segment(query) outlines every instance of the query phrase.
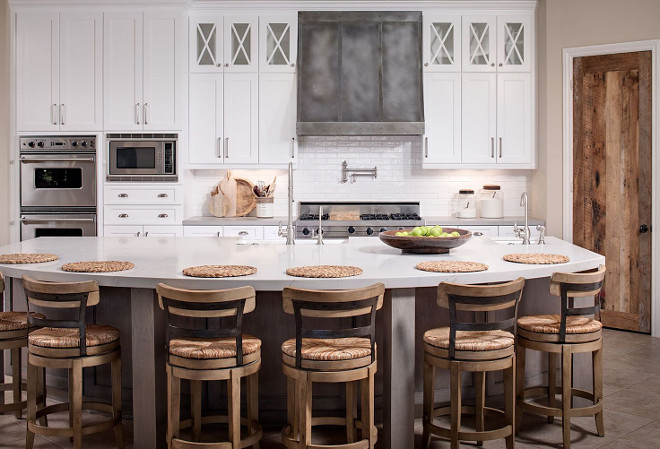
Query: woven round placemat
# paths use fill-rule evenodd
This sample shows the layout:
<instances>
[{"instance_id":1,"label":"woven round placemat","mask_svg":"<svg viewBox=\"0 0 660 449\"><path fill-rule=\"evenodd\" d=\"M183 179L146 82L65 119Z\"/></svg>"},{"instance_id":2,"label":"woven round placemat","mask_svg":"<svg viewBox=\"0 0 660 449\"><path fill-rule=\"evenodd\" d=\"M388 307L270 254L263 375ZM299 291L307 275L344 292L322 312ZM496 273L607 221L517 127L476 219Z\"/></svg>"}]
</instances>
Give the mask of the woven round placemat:
<instances>
[{"instance_id":1,"label":"woven round placemat","mask_svg":"<svg viewBox=\"0 0 660 449\"><path fill-rule=\"evenodd\" d=\"M134 264L129 262L115 261L90 261L88 262L77 262L65 264L61 267L63 271L72 272L91 273L114 272L129 270L134 268Z\"/></svg>"},{"instance_id":2,"label":"woven round placemat","mask_svg":"<svg viewBox=\"0 0 660 449\"><path fill-rule=\"evenodd\" d=\"M58 259L59 257L54 254L42 254L20 253L13 254L6 254L0 255L0 264L24 264L41 263L50 262Z\"/></svg>"},{"instance_id":3,"label":"woven round placemat","mask_svg":"<svg viewBox=\"0 0 660 449\"><path fill-rule=\"evenodd\" d=\"M250 275L256 273L257 269L251 266L235 265L203 265L201 266L197 266L185 268L183 271L184 276L210 278L215 278L234 277Z\"/></svg>"},{"instance_id":4,"label":"woven round placemat","mask_svg":"<svg viewBox=\"0 0 660 449\"><path fill-rule=\"evenodd\" d=\"M533 253L526 254L522 253L516 253L503 256L504 261L526 264L559 264L568 262L570 258L566 256L557 254Z\"/></svg>"},{"instance_id":5,"label":"woven round placemat","mask_svg":"<svg viewBox=\"0 0 660 449\"><path fill-rule=\"evenodd\" d=\"M415 268L422 271L434 272L451 273L479 272L488 270L488 265L476 262L454 261L430 261L426 262L421 262L417 264Z\"/></svg>"},{"instance_id":6,"label":"woven round placemat","mask_svg":"<svg viewBox=\"0 0 660 449\"><path fill-rule=\"evenodd\" d=\"M314 266L306 266L289 268L286 270L286 274L292 276L310 278L336 278L356 276L362 274L363 272L362 268L351 266L329 265L318 265Z\"/></svg>"}]
</instances>

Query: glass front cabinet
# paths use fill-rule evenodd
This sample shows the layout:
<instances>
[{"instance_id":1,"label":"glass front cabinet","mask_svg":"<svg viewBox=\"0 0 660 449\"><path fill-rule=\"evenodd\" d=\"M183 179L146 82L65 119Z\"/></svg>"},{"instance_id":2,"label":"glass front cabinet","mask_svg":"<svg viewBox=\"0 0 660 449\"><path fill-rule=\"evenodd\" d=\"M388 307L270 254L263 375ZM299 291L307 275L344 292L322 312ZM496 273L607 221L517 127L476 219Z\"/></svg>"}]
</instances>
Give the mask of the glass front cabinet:
<instances>
[{"instance_id":1,"label":"glass front cabinet","mask_svg":"<svg viewBox=\"0 0 660 449\"><path fill-rule=\"evenodd\" d=\"M436 72L461 71L461 16L446 16L434 14L423 14L423 50L424 70L428 72Z\"/></svg>"},{"instance_id":2,"label":"glass front cabinet","mask_svg":"<svg viewBox=\"0 0 660 449\"><path fill-rule=\"evenodd\" d=\"M219 72L223 72L223 20L222 16L215 16L207 14L196 16L191 16L189 24L189 41L190 45L189 52L190 59L189 63L190 71L198 73Z\"/></svg>"},{"instance_id":3,"label":"glass front cabinet","mask_svg":"<svg viewBox=\"0 0 660 449\"><path fill-rule=\"evenodd\" d=\"M531 70L531 50L533 46L533 31L530 26L531 18L527 16L463 16L463 25L462 54L463 58L462 65L463 71L478 72L527 72Z\"/></svg>"},{"instance_id":4,"label":"glass front cabinet","mask_svg":"<svg viewBox=\"0 0 660 449\"><path fill-rule=\"evenodd\" d=\"M290 73L295 73L297 53L297 27L298 21L296 12L289 13L274 13L260 16L259 20L260 27L259 34L259 72Z\"/></svg>"}]
</instances>

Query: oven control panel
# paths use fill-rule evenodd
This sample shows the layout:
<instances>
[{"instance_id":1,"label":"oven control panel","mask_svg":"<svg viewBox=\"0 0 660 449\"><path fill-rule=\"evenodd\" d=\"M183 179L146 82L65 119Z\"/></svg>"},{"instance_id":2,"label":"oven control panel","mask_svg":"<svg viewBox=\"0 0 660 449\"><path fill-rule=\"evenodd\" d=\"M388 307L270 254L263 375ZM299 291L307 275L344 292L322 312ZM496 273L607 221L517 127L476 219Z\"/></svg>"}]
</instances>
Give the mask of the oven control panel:
<instances>
[{"instance_id":1,"label":"oven control panel","mask_svg":"<svg viewBox=\"0 0 660 449\"><path fill-rule=\"evenodd\" d=\"M20 137L20 152L39 151L65 151L69 152L73 151L92 152L96 150L96 136L91 136L54 137L35 136L31 137Z\"/></svg>"}]
</instances>

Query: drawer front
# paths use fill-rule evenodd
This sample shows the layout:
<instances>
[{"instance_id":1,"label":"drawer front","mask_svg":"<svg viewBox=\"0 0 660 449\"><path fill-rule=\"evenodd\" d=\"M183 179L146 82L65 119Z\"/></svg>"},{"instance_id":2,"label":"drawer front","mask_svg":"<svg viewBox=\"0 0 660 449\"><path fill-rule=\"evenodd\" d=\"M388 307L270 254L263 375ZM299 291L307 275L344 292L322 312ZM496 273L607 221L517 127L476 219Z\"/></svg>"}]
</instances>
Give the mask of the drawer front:
<instances>
[{"instance_id":1,"label":"drawer front","mask_svg":"<svg viewBox=\"0 0 660 449\"><path fill-rule=\"evenodd\" d=\"M136 204L153 205L159 205L182 204L183 196L183 190L180 186L176 187L168 186L159 187L137 188L133 187L127 188L120 186L106 186L104 190L104 204L109 205Z\"/></svg>"},{"instance_id":2,"label":"drawer front","mask_svg":"<svg viewBox=\"0 0 660 449\"><path fill-rule=\"evenodd\" d=\"M173 225L180 224L183 214L183 206L163 206L159 207L135 206L105 206L104 211L104 218L105 224L128 224L151 225Z\"/></svg>"},{"instance_id":3,"label":"drawer front","mask_svg":"<svg viewBox=\"0 0 660 449\"><path fill-rule=\"evenodd\" d=\"M261 226L223 226L223 235L226 237L241 237L245 239L252 240L261 240L264 238L263 227Z\"/></svg>"},{"instance_id":4,"label":"drawer front","mask_svg":"<svg viewBox=\"0 0 660 449\"><path fill-rule=\"evenodd\" d=\"M480 232L483 236L492 237L498 237L498 226L460 226L461 229L465 229L470 231L473 233L473 237L479 237Z\"/></svg>"},{"instance_id":5,"label":"drawer front","mask_svg":"<svg viewBox=\"0 0 660 449\"><path fill-rule=\"evenodd\" d=\"M141 237L143 234L143 227L131 225L132 226L104 226L103 231L105 237Z\"/></svg>"},{"instance_id":6,"label":"drawer front","mask_svg":"<svg viewBox=\"0 0 660 449\"><path fill-rule=\"evenodd\" d=\"M266 240L285 240L285 237L282 237L278 235L279 230L279 226L264 226L263 229L263 239Z\"/></svg>"},{"instance_id":7,"label":"drawer front","mask_svg":"<svg viewBox=\"0 0 660 449\"><path fill-rule=\"evenodd\" d=\"M185 237L223 237L223 226L183 226L183 232Z\"/></svg>"}]
</instances>

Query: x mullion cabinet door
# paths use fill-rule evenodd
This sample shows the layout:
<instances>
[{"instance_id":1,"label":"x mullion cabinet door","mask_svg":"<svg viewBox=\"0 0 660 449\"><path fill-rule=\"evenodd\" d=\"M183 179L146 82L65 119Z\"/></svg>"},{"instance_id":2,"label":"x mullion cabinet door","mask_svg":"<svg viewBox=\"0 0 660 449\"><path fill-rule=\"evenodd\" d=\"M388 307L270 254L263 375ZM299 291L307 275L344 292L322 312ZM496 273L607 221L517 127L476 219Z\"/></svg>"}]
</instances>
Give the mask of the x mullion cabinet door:
<instances>
[{"instance_id":1,"label":"x mullion cabinet door","mask_svg":"<svg viewBox=\"0 0 660 449\"><path fill-rule=\"evenodd\" d=\"M206 13L202 13L190 17L189 26L189 64L190 72L199 73L222 73L224 61L223 56L223 16Z\"/></svg>"},{"instance_id":2,"label":"x mullion cabinet door","mask_svg":"<svg viewBox=\"0 0 660 449\"><path fill-rule=\"evenodd\" d=\"M259 71L263 73L267 72L282 73L294 73L296 68L297 48L297 27L298 23L297 12L294 11L286 13L272 13L259 15Z\"/></svg>"},{"instance_id":3,"label":"x mullion cabinet door","mask_svg":"<svg viewBox=\"0 0 660 449\"><path fill-rule=\"evenodd\" d=\"M224 16L224 51L223 55L224 61L224 73L239 72L258 72L258 16Z\"/></svg>"},{"instance_id":4,"label":"x mullion cabinet door","mask_svg":"<svg viewBox=\"0 0 660 449\"><path fill-rule=\"evenodd\" d=\"M532 63L532 49L534 45L534 31L532 27L533 17L529 16L497 16L497 68L498 72L527 72L531 71Z\"/></svg>"},{"instance_id":5,"label":"x mullion cabinet door","mask_svg":"<svg viewBox=\"0 0 660 449\"><path fill-rule=\"evenodd\" d=\"M465 72L495 72L497 68L496 65L496 16L464 16L462 26L463 41L462 42L462 70Z\"/></svg>"},{"instance_id":6,"label":"x mullion cabinet door","mask_svg":"<svg viewBox=\"0 0 660 449\"><path fill-rule=\"evenodd\" d=\"M442 15L432 14L423 14L423 50L424 72L460 72L461 68L461 42L462 38L461 31L461 16Z\"/></svg>"}]
</instances>

